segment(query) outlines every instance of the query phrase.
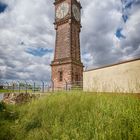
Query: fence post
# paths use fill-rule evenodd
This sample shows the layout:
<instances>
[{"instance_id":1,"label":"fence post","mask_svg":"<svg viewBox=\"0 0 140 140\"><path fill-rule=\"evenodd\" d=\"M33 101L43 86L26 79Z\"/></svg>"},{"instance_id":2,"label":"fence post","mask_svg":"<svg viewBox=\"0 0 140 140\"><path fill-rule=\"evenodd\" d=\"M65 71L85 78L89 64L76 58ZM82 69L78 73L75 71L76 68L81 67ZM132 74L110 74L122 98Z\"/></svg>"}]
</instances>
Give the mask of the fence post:
<instances>
[{"instance_id":1,"label":"fence post","mask_svg":"<svg viewBox=\"0 0 140 140\"><path fill-rule=\"evenodd\" d=\"M68 89L68 84L66 80L64 78L65 82L65 88L67 92Z\"/></svg>"},{"instance_id":2,"label":"fence post","mask_svg":"<svg viewBox=\"0 0 140 140\"><path fill-rule=\"evenodd\" d=\"M15 89L14 88L14 82L12 82L13 94L14 92Z\"/></svg>"},{"instance_id":3,"label":"fence post","mask_svg":"<svg viewBox=\"0 0 140 140\"><path fill-rule=\"evenodd\" d=\"M44 94L44 82L42 80L42 91Z\"/></svg>"},{"instance_id":4,"label":"fence post","mask_svg":"<svg viewBox=\"0 0 140 140\"><path fill-rule=\"evenodd\" d=\"M18 88L20 94L20 83L21 82L17 81L18 83Z\"/></svg>"},{"instance_id":5,"label":"fence post","mask_svg":"<svg viewBox=\"0 0 140 140\"><path fill-rule=\"evenodd\" d=\"M33 91L35 94L35 81L33 84Z\"/></svg>"},{"instance_id":6,"label":"fence post","mask_svg":"<svg viewBox=\"0 0 140 140\"><path fill-rule=\"evenodd\" d=\"M52 92L54 92L54 83L52 79Z\"/></svg>"},{"instance_id":7,"label":"fence post","mask_svg":"<svg viewBox=\"0 0 140 140\"><path fill-rule=\"evenodd\" d=\"M27 95L27 82L25 80L25 83L26 93Z\"/></svg>"}]
</instances>

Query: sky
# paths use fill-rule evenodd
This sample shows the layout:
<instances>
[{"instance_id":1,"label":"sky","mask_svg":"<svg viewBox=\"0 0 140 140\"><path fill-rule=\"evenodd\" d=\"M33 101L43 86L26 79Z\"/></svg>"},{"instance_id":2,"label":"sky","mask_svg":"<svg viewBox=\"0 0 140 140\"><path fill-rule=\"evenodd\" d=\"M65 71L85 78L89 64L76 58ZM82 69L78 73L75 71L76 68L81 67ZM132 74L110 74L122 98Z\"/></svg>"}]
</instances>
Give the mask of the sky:
<instances>
[{"instance_id":1,"label":"sky","mask_svg":"<svg viewBox=\"0 0 140 140\"><path fill-rule=\"evenodd\" d=\"M51 69L50 64L53 59L54 53L55 41L54 16L55 15L54 10L53 0L0 0L0 79L21 80L39 80L50 81L51 77ZM135 58L140 57L140 0L105 0L101 1L97 0L80 0L82 7L82 12L81 17L82 23L82 28L80 36L81 38L81 52L82 62L84 63L85 69L88 69L100 67Z\"/></svg>"}]
</instances>

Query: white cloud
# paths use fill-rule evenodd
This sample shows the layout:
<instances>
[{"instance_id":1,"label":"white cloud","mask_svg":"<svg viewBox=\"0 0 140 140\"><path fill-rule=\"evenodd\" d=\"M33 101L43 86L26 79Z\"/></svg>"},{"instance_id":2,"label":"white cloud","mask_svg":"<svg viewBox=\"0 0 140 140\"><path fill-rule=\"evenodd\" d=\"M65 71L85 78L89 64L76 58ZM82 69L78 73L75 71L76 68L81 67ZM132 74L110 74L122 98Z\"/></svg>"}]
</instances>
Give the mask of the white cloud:
<instances>
[{"instance_id":1,"label":"white cloud","mask_svg":"<svg viewBox=\"0 0 140 140\"><path fill-rule=\"evenodd\" d=\"M53 23L54 21L54 8L52 0L0 0L0 1L9 5L5 12L0 14L0 67L1 71L0 76L6 79L19 79L42 80L49 80L51 71L49 65L53 57L53 53L49 52L45 55L41 57L35 56L26 52L27 48L40 48L54 49L55 44L55 32ZM124 32L127 37L127 39L120 42L120 48L115 47L114 34L116 30L121 23L121 18L122 14L121 7L121 1L111 0L106 0L102 1L96 0L93 1L89 0L81 0L82 6L83 6L82 13L82 25L81 40L82 56L84 64L90 68L104 65L117 62L119 60L128 58L128 56L132 56L138 54L140 51L139 47L140 45L139 37L140 33L140 20L139 5L134 6L131 12L132 13L130 18L124 27Z\"/></svg>"},{"instance_id":2,"label":"white cloud","mask_svg":"<svg viewBox=\"0 0 140 140\"><path fill-rule=\"evenodd\" d=\"M94 67L93 68L118 62L127 57L128 57L128 51L126 52L123 50L127 47L127 43L129 48L130 44L130 39L131 41L131 45L132 49L131 50L131 54L134 54L134 51L140 51L134 49L138 47L140 43L139 39L140 31L139 33L140 28L139 17L140 17L138 12L140 5L137 5L133 6L130 12L131 16L126 25L122 24L122 7L121 0L115 1L117 0L107 0L101 1L95 0L93 1L83 1L84 5L86 2L86 5L83 10L83 14L82 23L83 27L82 32L82 38L81 40L82 44L83 59L85 53L89 53L91 54L90 67ZM133 29L129 35L126 34L126 39L122 39L118 40L115 36L116 29L122 26L123 26L124 30L121 32L124 34L129 31ZM136 47L135 47L136 41L137 43Z\"/></svg>"},{"instance_id":3,"label":"white cloud","mask_svg":"<svg viewBox=\"0 0 140 140\"><path fill-rule=\"evenodd\" d=\"M25 50L28 48L33 47L41 47L46 48L53 49L54 45L54 30L52 18L53 18L53 9L51 15L49 10L50 10L53 5L53 2L49 2L46 0L39 0L41 1L35 0L26 0L22 1L16 0L9 0L3 1L5 0L1 1L7 4L8 4L8 8L4 13L0 14L0 64L1 74L3 78L8 79L17 79L15 78L24 79L49 80L50 78L50 69L49 65L51 61L52 57L52 53L48 52L45 56L41 57L37 57L27 53Z\"/></svg>"},{"instance_id":4,"label":"white cloud","mask_svg":"<svg viewBox=\"0 0 140 140\"><path fill-rule=\"evenodd\" d=\"M133 56L136 57L134 56L140 57L140 49L139 51L140 41L139 37L140 33L140 9L137 9L138 5L134 5L133 9L132 9L130 17L126 24L124 26L124 34L126 35L126 39L124 40L122 40L121 45L122 49L126 50L131 48L131 51L125 51L127 52L123 54L126 55L130 55L132 58ZM139 6L140 8L140 5ZM135 9L137 10L134 10Z\"/></svg>"}]
</instances>

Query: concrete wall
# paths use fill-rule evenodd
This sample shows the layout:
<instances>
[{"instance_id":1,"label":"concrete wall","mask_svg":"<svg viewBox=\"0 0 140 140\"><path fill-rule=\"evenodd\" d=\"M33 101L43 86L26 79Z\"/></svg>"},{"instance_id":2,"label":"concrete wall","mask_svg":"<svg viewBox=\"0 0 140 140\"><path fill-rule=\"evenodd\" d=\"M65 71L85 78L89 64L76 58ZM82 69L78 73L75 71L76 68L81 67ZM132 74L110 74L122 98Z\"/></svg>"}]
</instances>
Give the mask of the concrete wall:
<instances>
[{"instance_id":1,"label":"concrete wall","mask_svg":"<svg viewBox=\"0 0 140 140\"><path fill-rule=\"evenodd\" d=\"M83 77L83 87L84 91L104 92L117 92L136 93L140 93L140 59L137 59L130 61L106 67L103 68L86 71L84 72Z\"/></svg>"}]
</instances>

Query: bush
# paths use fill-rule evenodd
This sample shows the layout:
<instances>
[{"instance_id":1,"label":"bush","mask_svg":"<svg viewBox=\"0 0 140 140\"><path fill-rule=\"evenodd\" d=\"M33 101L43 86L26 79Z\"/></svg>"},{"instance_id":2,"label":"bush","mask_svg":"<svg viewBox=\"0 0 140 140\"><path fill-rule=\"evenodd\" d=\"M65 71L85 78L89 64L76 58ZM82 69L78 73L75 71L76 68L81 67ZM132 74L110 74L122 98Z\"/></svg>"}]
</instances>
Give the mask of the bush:
<instances>
[{"instance_id":1,"label":"bush","mask_svg":"<svg viewBox=\"0 0 140 140\"><path fill-rule=\"evenodd\" d=\"M0 102L0 112L1 112L6 109L6 106L4 102Z\"/></svg>"}]
</instances>

